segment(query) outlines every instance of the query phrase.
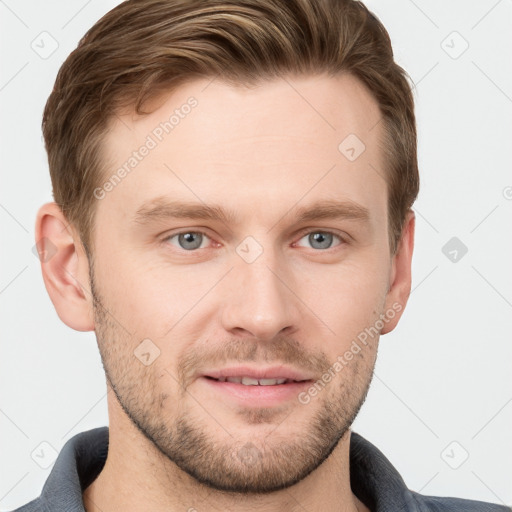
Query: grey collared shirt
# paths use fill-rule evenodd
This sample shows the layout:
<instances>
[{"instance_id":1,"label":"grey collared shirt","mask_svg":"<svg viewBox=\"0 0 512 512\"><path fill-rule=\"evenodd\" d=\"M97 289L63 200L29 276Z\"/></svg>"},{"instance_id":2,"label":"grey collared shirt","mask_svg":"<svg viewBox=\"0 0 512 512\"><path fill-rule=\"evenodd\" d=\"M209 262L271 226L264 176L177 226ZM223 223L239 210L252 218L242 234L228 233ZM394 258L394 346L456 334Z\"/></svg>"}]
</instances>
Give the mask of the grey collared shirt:
<instances>
[{"instance_id":1,"label":"grey collared shirt","mask_svg":"<svg viewBox=\"0 0 512 512\"><path fill-rule=\"evenodd\" d=\"M398 472L378 449L358 434L352 432L350 448L350 472L351 486L355 495L373 512L512 512L512 508L483 502L452 498L425 496L409 490ZM76 435L63 446L39 497L12 512L85 512L81 493L91 484L101 471L105 463L108 450L108 427L100 427Z\"/></svg>"}]
</instances>

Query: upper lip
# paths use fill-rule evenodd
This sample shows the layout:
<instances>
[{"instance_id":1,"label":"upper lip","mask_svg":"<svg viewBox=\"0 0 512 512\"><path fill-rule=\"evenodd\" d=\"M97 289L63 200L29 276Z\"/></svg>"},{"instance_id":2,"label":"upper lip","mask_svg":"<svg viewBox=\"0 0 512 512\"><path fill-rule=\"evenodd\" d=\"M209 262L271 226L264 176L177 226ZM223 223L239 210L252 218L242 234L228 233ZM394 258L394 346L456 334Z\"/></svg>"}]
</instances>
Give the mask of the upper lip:
<instances>
[{"instance_id":1,"label":"upper lip","mask_svg":"<svg viewBox=\"0 0 512 512\"><path fill-rule=\"evenodd\" d=\"M218 369L214 369L204 372L203 376L217 379L231 377L250 377L256 379L288 379L298 381L312 380L313 377L309 374L286 366L260 367L237 366L235 367L229 367Z\"/></svg>"}]
</instances>

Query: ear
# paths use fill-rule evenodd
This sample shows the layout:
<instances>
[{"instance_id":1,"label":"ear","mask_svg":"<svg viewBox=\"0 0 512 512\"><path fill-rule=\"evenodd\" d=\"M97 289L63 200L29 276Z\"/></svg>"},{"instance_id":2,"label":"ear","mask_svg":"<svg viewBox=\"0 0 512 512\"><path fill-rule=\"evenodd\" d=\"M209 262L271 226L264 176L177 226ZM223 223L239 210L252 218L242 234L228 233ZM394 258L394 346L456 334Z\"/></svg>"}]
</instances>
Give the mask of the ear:
<instances>
[{"instance_id":1,"label":"ear","mask_svg":"<svg viewBox=\"0 0 512 512\"><path fill-rule=\"evenodd\" d=\"M90 291L89 274L89 262L77 231L68 223L57 203L47 203L40 208L37 215L35 230L36 240L36 246L41 264L43 278L47 291L59 317L67 326L79 331L89 331L94 330L92 299Z\"/></svg>"},{"instance_id":2,"label":"ear","mask_svg":"<svg viewBox=\"0 0 512 512\"><path fill-rule=\"evenodd\" d=\"M412 257L414 245L415 219L415 213L410 209L405 220L401 238L396 252L392 259L389 289L386 297L385 306L385 311L395 311L395 316L386 323L382 329L381 334L385 334L392 331L396 326L406 306L411 290L411 271Z\"/></svg>"}]
</instances>

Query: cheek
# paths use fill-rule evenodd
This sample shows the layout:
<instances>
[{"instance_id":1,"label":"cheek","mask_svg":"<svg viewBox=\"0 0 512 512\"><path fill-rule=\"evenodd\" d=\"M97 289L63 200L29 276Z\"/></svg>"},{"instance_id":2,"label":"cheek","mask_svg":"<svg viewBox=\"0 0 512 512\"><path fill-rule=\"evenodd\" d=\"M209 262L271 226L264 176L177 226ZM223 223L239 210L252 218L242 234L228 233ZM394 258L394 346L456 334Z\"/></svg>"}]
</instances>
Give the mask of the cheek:
<instances>
[{"instance_id":1,"label":"cheek","mask_svg":"<svg viewBox=\"0 0 512 512\"><path fill-rule=\"evenodd\" d=\"M337 268L318 267L310 270L307 281L303 282L298 288L298 294L308 306L305 318L310 318L324 333L324 348L330 355L331 359L336 357L350 347L353 340L357 340L358 336L374 325L383 309L387 290L386 269L376 261L373 265L341 265ZM304 329L308 330L308 325L303 325ZM321 325L329 327L324 329Z\"/></svg>"},{"instance_id":2,"label":"cheek","mask_svg":"<svg viewBox=\"0 0 512 512\"><path fill-rule=\"evenodd\" d=\"M141 258L130 258L120 255L116 260L116 266L110 263L97 274L97 280L106 302L110 305L117 320L128 328L132 332L149 335L150 333L155 335L162 330L162 323L166 324L176 322L197 299L203 288L200 284L200 277L187 277L180 268L156 267L146 262ZM110 256L107 261L111 261L115 258Z\"/></svg>"},{"instance_id":3,"label":"cheek","mask_svg":"<svg viewBox=\"0 0 512 512\"><path fill-rule=\"evenodd\" d=\"M132 353L142 341L148 339L159 348L159 355L152 368L166 379L170 378L165 369L172 371L181 352L205 336L205 330L211 328L215 321L215 316L218 311L214 286L225 272L219 273L212 269L195 270L191 267L163 267L143 266L139 264L136 272L125 274L126 278L112 280L109 298L118 321L126 329L121 332L129 341ZM131 335L126 334L127 330Z\"/></svg>"}]
</instances>

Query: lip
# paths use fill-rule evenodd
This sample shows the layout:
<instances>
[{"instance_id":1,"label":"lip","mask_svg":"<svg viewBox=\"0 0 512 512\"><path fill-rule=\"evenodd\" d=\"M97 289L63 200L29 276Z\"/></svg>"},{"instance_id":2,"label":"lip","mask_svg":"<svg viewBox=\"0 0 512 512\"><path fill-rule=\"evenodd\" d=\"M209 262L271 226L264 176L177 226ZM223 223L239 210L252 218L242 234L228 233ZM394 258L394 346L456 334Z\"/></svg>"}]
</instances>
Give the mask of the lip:
<instances>
[{"instance_id":1,"label":"lip","mask_svg":"<svg viewBox=\"0 0 512 512\"><path fill-rule=\"evenodd\" d=\"M233 377L241 377L245 376L257 379L277 379L282 378L297 381L308 381L313 379L312 375L297 370L283 365L278 366L266 367L256 367L244 366L228 367L220 369L215 369L204 371L202 377L210 377L214 379Z\"/></svg>"},{"instance_id":2,"label":"lip","mask_svg":"<svg viewBox=\"0 0 512 512\"><path fill-rule=\"evenodd\" d=\"M222 382L204 376L197 379L201 382L215 392L216 398L221 394L235 401L239 404L253 408L276 406L290 400L298 400L298 395L313 383L311 381L291 382L291 383L271 385L247 385L226 381Z\"/></svg>"},{"instance_id":3,"label":"lip","mask_svg":"<svg viewBox=\"0 0 512 512\"><path fill-rule=\"evenodd\" d=\"M246 366L240 366L207 371L198 378L199 382L215 392L215 397L221 396L233 401L239 405L252 408L277 406L291 400L297 400L299 394L313 383L313 378L309 375L289 367L281 366L255 368ZM230 377L242 377L244 376L259 379L274 379L283 378L295 381L282 384L268 385L246 385L236 382L220 381L215 379Z\"/></svg>"}]
</instances>

